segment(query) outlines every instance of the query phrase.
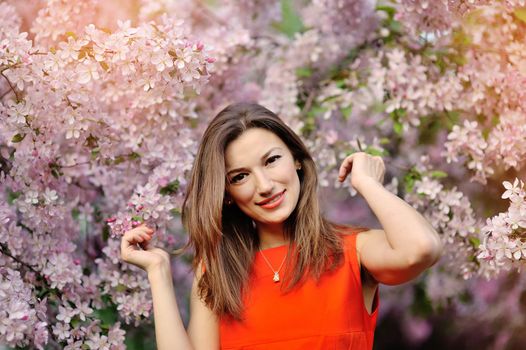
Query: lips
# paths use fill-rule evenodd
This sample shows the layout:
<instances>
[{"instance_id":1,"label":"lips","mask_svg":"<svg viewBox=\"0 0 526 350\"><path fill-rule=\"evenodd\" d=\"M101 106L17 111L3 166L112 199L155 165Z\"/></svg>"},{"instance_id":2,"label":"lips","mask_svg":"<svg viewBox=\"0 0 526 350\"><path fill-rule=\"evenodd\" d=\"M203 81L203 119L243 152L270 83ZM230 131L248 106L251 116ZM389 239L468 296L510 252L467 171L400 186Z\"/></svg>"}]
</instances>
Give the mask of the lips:
<instances>
[{"instance_id":1,"label":"lips","mask_svg":"<svg viewBox=\"0 0 526 350\"><path fill-rule=\"evenodd\" d=\"M271 202L285 193L286 190L282 190L284 191L278 193L274 195L273 196L261 201L256 203L258 205L264 205Z\"/></svg>"}]
</instances>

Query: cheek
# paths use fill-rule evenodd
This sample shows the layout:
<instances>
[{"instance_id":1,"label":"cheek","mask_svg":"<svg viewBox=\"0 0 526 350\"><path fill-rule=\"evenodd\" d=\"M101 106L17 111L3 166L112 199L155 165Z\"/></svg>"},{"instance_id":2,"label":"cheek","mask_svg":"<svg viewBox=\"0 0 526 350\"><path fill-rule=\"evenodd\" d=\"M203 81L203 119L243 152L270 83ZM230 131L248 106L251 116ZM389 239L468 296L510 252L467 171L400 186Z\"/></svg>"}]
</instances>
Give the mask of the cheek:
<instances>
[{"instance_id":1,"label":"cheek","mask_svg":"<svg viewBox=\"0 0 526 350\"><path fill-rule=\"evenodd\" d=\"M252 188L253 187L248 184L244 184L243 186L240 186L230 191L230 195L234 200L235 202L239 204L243 204L251 201L253 197L253 192Z\"/></svg>"}]
</instances>

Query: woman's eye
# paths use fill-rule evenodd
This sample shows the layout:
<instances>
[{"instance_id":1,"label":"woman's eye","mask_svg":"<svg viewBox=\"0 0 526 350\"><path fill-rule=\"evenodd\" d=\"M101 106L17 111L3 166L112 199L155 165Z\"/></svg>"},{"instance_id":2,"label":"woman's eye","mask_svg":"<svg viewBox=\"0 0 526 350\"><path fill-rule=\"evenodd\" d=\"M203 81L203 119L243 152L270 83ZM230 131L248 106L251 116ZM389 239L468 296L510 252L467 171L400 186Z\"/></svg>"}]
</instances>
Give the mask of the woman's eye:
<instances>
[{"instance_id":1,"label":"woman's eye","mask_svg":"<svg viewBox=\"0 0 526 350\"><path fill-rule=\"evenodd\" d=\"M267 165L268 163L272 163L274 162L278 159L282 157L280 155L276 155L274 156L273 156L267 159Z\"/></svg>"},{"instance_id":2,"label":"woman's eye","mask_svg":"<svg viewBox=\"0 0 526 350\"><path fill-rule=\"evenodd\" d=\"M231 178L230 182L233 183L239 182L239 181L243 180L243 179L245 175L246 174L239 174Z\"/></svg>"}]
</instances>

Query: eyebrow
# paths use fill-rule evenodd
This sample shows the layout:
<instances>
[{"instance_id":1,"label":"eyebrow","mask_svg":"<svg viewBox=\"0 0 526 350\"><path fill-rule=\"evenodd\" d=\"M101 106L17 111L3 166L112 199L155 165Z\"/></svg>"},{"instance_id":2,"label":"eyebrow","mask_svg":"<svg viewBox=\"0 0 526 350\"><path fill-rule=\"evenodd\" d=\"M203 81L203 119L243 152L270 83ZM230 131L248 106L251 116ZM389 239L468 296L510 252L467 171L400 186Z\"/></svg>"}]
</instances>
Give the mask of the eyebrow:
<instances>
[{"instance_id":1,"label":"eyebrow","mask_svg":"<svg viewBox=\"0 0 526 350\"><path fill-rule=\"evenodd\" d=\"M261 158L261 160L265 159L266 157L274 151L277 150L281 150L281 148L279 147L273 147L264 154ZM235 169L229 170L227 173L227 175L244 170L246 170L246 168L237 168Z\"/></svg>"}]
</instances>

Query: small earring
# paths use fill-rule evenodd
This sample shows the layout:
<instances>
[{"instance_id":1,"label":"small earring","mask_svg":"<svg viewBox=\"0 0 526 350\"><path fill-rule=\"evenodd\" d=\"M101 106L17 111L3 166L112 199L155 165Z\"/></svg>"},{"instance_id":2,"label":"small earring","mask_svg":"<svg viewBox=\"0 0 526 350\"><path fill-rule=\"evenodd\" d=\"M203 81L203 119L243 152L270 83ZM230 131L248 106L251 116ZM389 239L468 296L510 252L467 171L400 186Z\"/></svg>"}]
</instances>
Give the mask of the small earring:
<instances>
[{"instance_id":1,"label":"small earring","mask_svg":"<svg viewBox=\"0 0 526 350\"><path fill-rule=\"evenodd\" d=\"M226 202L227 205L231 205L232 204L232 200L230 199L229 198Z\"/></svg>"}]
</instances>

